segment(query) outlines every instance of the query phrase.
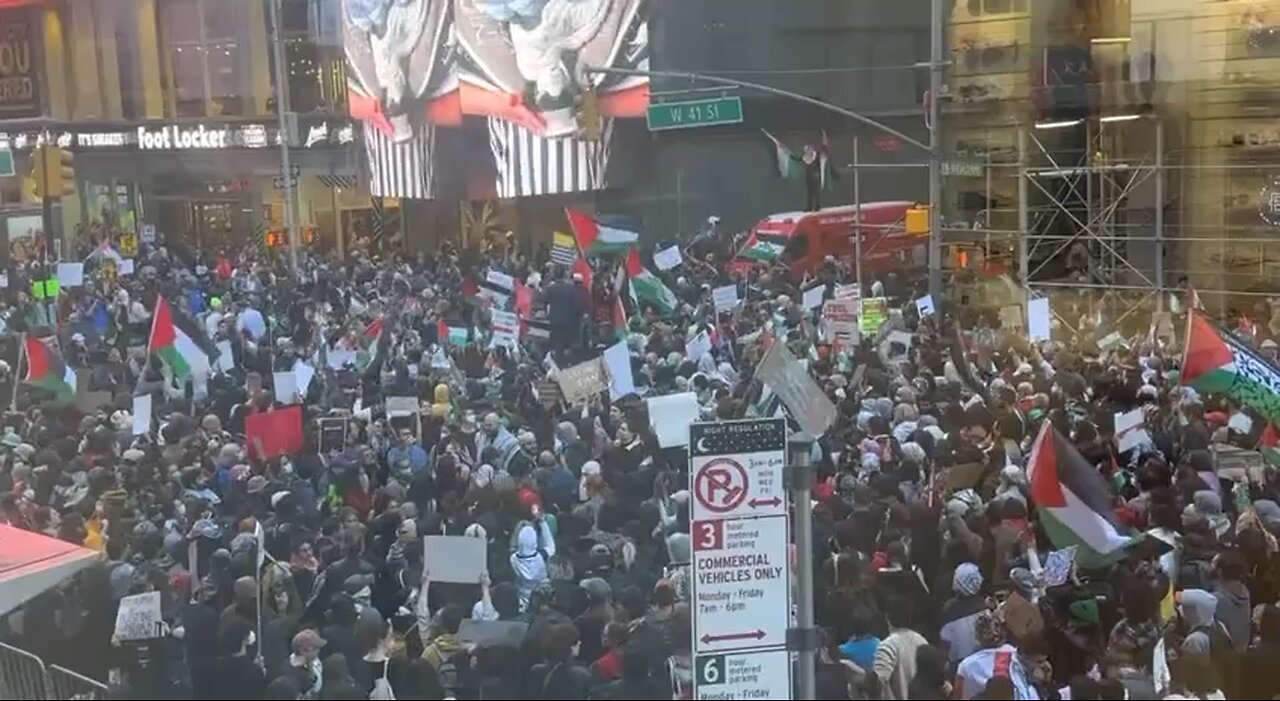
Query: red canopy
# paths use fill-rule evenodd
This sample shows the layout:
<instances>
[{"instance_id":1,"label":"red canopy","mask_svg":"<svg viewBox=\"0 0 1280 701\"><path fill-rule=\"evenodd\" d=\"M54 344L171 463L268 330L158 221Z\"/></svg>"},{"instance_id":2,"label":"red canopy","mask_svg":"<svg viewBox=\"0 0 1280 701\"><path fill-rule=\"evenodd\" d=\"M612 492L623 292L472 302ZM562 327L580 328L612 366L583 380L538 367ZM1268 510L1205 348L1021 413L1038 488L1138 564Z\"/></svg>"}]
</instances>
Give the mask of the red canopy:
<instances>
[{"instance_id":1,"label":"red canopy","mask_svg":"<svg viewBox=\"0 0 1280 701\"><path fill-rule=\"evenodd\" d=\"M98 552L39 534L0 524L0 615L7 613L98 560ZM1 7L8 0L0 0Z\"/></svg>"}]
</instances>

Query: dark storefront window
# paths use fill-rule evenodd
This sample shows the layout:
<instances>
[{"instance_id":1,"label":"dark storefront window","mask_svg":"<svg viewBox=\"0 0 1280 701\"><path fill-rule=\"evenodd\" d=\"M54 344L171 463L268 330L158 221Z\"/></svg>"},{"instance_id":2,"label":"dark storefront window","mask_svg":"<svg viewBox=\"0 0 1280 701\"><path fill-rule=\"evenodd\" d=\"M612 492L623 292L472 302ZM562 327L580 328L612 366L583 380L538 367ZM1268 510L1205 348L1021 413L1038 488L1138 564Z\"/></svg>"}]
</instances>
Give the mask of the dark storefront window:
<instances>
[{"instance_id":1,"label":"dark storefront window","mask_svg":"<svg viewBox=\"0 0 1280 701\"><path fill-rule=\"evenodd\" d=\"M289 110L303 114L319 112L342 112L345 108L346 91L339 8L340 4L329 0L281 0L282 23L285 37L286 78L289 88Z\"/></svg>"},{"instance_id":2,"label":"dark storefront window","mask_svg":"<svg viewBox=\"0 0 1280 701\"><path fill-rule=\"evenodd\" d=\"M246 76L240 68L247 4L241 0L165 0L160 6L161 24L167 58L166 67L169 73L164 83L172 93L175 114L180 117L244 115Z\"/></svg>"}]
</instances>

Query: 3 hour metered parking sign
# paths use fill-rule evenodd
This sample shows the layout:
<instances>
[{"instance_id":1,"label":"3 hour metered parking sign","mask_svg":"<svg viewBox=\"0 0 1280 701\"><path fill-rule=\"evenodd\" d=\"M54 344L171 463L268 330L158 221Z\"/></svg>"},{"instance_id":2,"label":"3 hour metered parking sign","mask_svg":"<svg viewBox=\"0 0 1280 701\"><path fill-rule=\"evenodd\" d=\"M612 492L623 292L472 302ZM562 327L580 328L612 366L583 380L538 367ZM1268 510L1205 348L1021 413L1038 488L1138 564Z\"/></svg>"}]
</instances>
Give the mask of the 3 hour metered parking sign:
<instances>
[{"instance_id":1,"label":"3 hour metered parking sign","mask_svg":"<svg viewBox=\"0 0 1280 701\"><path fill-rule=\"evenodd\" d=\"M790 656L784 645L791 618L790 525L783 472L786 447L786 423L782 418L697 424L690 426L690 465L693 635L695 699L790 699L792 694Z\"/></svg>"}]
</instances>

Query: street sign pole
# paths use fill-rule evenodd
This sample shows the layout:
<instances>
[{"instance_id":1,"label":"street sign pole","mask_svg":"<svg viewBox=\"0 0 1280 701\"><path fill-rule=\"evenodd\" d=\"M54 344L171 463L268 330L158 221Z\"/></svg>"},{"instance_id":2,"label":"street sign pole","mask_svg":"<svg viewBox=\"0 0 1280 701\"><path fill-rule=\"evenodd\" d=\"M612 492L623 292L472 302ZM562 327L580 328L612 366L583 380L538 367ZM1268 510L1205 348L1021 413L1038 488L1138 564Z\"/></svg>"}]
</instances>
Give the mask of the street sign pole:
<instances>
[{"instance_id":1,"label":"street sign pole","mask_svg":"<svg viewBox=\"0 0 1280 701\"><path fill-rule=\"evenodd\" d=\"M819 642L814 617L813 541L811 488L812 484L811 451L813 438L803 432L793 434L787 444L788 480L794 503L796 531L797 573L797 602L796 627L789 634L789 649L798 653L797 699L816 699L816 654Z\"/></svg>"},{"instance_id":2,"label":"street sign pole","mask_svg":"<svg viewBox=\"0 0 1280 701\"><path fill-rule=\"evenodd\" d=\"M793 699L791 662L788 641L791 634L791 586L789 520L784 477L786 446L786 423L784 419L751 420L690 425L690 506L692 557L691 595L694 675L693 699Z\"/></svg>"}]
</instances>

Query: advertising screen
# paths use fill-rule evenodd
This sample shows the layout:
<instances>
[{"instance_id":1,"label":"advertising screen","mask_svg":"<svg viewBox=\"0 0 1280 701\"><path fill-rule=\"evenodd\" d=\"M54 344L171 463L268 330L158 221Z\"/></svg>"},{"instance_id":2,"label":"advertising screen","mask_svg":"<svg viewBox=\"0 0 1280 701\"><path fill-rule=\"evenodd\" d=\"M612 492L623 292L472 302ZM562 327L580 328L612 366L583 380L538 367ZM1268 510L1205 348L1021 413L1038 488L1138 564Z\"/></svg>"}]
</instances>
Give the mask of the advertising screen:
<instances>
[{"instance_id":1,"label":"advertising screen","mask_svg":"<svg viewBox=\"0 0 1280 701\"><path fill-rule=\"evenodd\" d=\"M587 67L648 68L648 0L343 0L351 114L360 121L372 195L408 198L440 197L450 178L474 194L476 181L482 183L482 197L514 197L589 191L616 185L620 177L620 134L628 121L640 126L649 98L648 78L587 73ZM601 118L599 139L585 139L580 118L587 90L594 89Z\"/></svg>"}]
</instances>

